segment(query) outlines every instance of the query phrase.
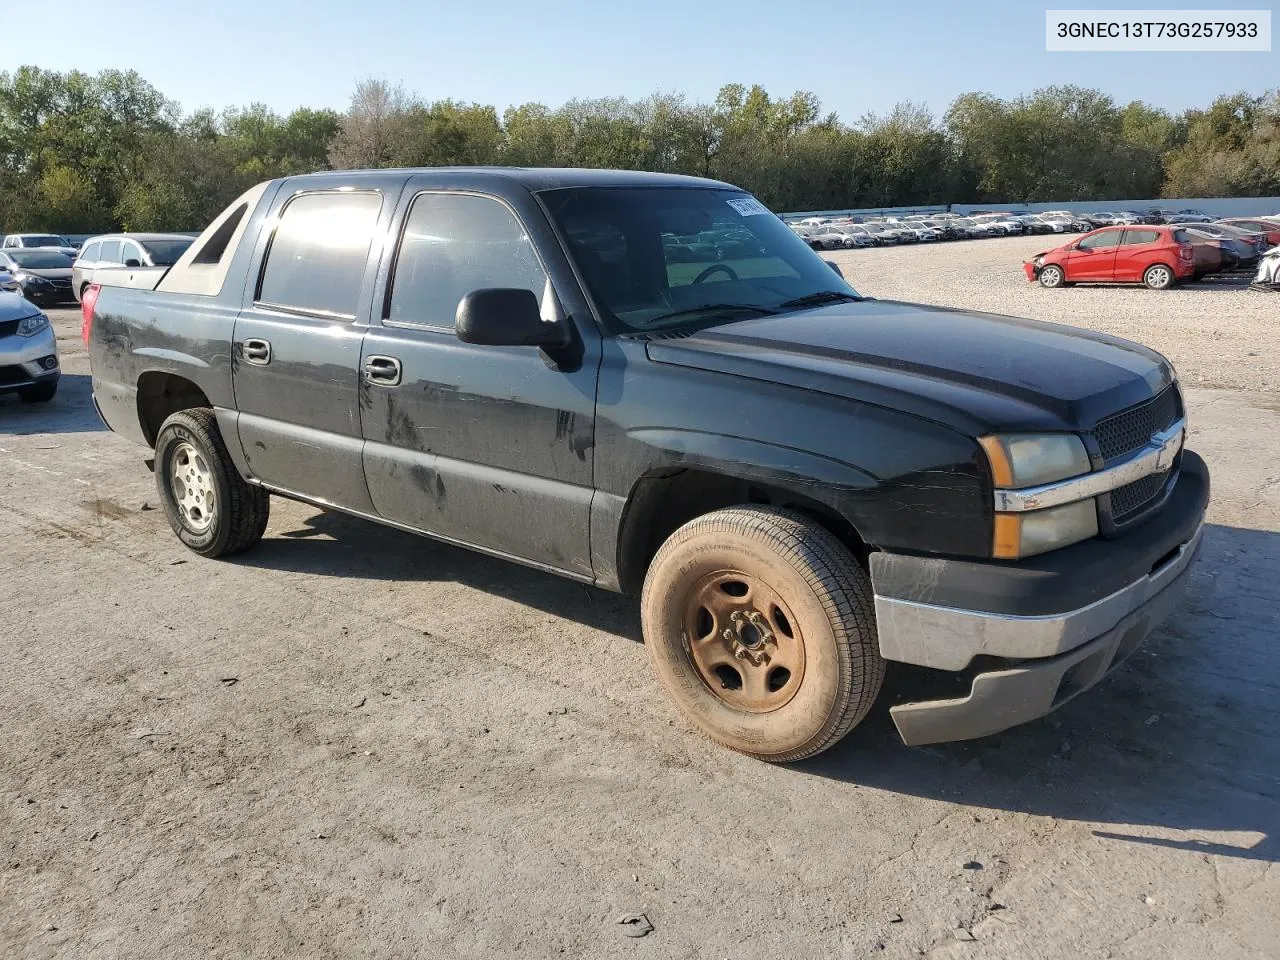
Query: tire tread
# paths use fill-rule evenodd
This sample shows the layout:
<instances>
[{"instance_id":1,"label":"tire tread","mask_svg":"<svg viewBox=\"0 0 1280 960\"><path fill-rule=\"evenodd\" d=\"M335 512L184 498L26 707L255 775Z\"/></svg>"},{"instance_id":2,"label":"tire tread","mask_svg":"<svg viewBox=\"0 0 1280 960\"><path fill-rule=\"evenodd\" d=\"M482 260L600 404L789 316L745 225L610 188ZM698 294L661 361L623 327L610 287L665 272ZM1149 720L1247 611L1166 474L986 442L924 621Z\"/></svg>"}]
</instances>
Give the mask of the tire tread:
<instances>
[{"instance_id":1,"label":"tire tread","mask_svg":"<svg viewBox=\"0 0 1280 960\"><path fill-rule=\"evenodd\" d=\"M679 546L694 538L718 534L735 535L760 542L802 574L821 602L835 635L841 675L835 705L820 732L801 747L778 755L740 751L764 761L786 763L805 759L833 746L867 715L878 695L884 678L885 662L879 655L872 593L869 578L848 549L829 531L795 512L770 506L736 506L715 511L693 519L677 530L659 549L650 566L650 577ZM739 749L710 733L712 739L732 748Z\"/></svg>"}]
</instances>

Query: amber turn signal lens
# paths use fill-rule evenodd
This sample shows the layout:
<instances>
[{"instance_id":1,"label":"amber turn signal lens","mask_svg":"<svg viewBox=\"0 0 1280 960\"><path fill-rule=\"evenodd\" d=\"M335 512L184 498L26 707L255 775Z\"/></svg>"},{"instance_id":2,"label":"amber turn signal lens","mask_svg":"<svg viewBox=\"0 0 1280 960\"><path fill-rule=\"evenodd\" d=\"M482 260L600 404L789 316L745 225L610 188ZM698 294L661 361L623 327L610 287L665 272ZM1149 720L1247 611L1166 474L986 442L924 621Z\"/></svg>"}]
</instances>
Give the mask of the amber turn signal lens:
<instances>
[{"instance_id":1,"label":"amber turn signal lens","mask_svg":"<svg viewBox=\"0 0 1280 960\"><path fill-rule=\"evenodd\" d=\"M994 517L993 557L999 559L1016 559L1020 557L1021 534L1021 516L1017 514L996 513Z\"/></svg>"},{"instance_id":2,"label":"amber turn signal lens","mask_svg":"<svg viewBox=\"0 0 1280 960\"><path fill-rule=\"evenodd\" d=\"M981 437L978 441L987 456L992 473L993 483L996 488L1011 488L1013 484L1013 470L1005 446L998 437L992 436Z\"/></svg>"}]
</instances>

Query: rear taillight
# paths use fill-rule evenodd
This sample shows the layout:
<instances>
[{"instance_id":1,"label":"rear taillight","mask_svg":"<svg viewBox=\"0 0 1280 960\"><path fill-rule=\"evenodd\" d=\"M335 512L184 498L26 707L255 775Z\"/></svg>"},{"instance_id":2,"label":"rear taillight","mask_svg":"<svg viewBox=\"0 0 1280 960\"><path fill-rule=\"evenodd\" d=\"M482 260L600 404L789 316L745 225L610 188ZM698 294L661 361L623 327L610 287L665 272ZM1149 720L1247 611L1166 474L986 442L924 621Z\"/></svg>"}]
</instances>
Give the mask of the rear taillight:
<instances>
[{"instance_id":1,"label":"rear taillight","mask_svg":"<svg viewBox=\"0 0 1280 960\"><path fill-rule=\"evenodd\" d=\"M100 291L100 286L96 284L90 284L84 291L81 299L82 321L82 339L87 348L89 343L90 333L94 314L94 310Z\"/></svg>"},{"instance_id":2,"label":"rear taillight","mask_svg":"<svg viewBox=\"0 0 1280 960\"><path fill-rule=\"evenodd\" d=\"M1194 260L1194 251L1192 245L1178 245L1178 256L1184 260Z\"/></svg>"}]
</instances>

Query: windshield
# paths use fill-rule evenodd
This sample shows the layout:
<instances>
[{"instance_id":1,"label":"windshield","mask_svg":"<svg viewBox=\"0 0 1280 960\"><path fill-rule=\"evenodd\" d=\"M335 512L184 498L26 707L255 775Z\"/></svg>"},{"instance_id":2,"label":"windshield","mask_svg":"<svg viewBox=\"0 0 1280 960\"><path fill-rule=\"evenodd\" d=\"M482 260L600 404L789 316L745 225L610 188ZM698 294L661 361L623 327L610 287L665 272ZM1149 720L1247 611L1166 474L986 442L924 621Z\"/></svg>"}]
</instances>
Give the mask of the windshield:
<instances>
[{"instance_id":1,"label":"windshield","mask_svg":"<svg viewBox=\"0 0 1280 960\"><path fill-rule=\"evenodd\" d=\"M10 250L6 252L18 266L33 270L71 268L72 260L66 255L54 252Z\"/></svg>"},{"instance_id":2,"label":"windshield","mask_svg":"<svg viewBox=\"0 0 1280 960\"><path fill-rule=\"evenodd\" d=\"M192 239L173 240L150 240L143 242L143 246L146 250L155 266L172 266L191 245L195 241Z\"/></svg>"},{"instance_id":3,"label":"windshield","mask_svg":"<svg viewBox=\"0 0 1280 960\"><path fill-rule=\"evenodd\" d=\"M53 235L23 235L21 243L27 247L58 247L67 246L65 239L59 236Z\"/></svg>"},{"instance_id":4,"label":"windshield","mask_svg":"<svg viewBox=\"0 0 1280 960\"><path fill-rule=\"evenodd\" d=\"M857 294L772 212L741 191L709 188L639 188L574 188L548 191L539 195L569 244L570 251L607 323L621 330L639 332L692 326L703 327L739 319L746 315L780 312L817 304L795 305L792 301L829 293L832 299L855 299Z\"/></svg>"}]
</instances>

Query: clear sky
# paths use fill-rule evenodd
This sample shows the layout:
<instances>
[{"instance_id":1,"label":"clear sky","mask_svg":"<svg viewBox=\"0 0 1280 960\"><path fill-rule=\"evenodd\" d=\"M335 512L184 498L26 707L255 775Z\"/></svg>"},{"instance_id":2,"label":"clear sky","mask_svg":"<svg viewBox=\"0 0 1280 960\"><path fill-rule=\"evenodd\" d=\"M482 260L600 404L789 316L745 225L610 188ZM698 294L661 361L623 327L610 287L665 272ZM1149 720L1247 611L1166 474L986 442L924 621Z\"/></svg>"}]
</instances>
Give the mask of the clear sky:
<instances>
[{"instance_id":1,"label":"clear sky","mask_svg":"<svg viewBox=\"0 0 1280 960\"><path fill-rule=\"evenodd\" d=\"M922 102L940 114L958 93L977 90L1009 97L1059 82L1100 88L1122 103L1136 98L1174 110L1206 103L1215 93L1280 87L1280 53L1046 53L1045 8L1150 8L1142 3L923 0L891 2L764 0L483 0L477 3L398 0L170 0L137 2L111 9L62 4L57 24L35 11L10 23L0 44L0 70L26 63L57 70L135 69L186 109L264 102L283 112L300 105L344 109L357 79L382 77L430 100L448 98L505 106L532 101L554 106L574 97L625 96L633 99L660 90L709 101L726 82L760 83L773 95L808 89L849 122L907 99ZM1160 8L1266 8L1268 1L1161 0Z\"/></svg>"}]
</instances>

